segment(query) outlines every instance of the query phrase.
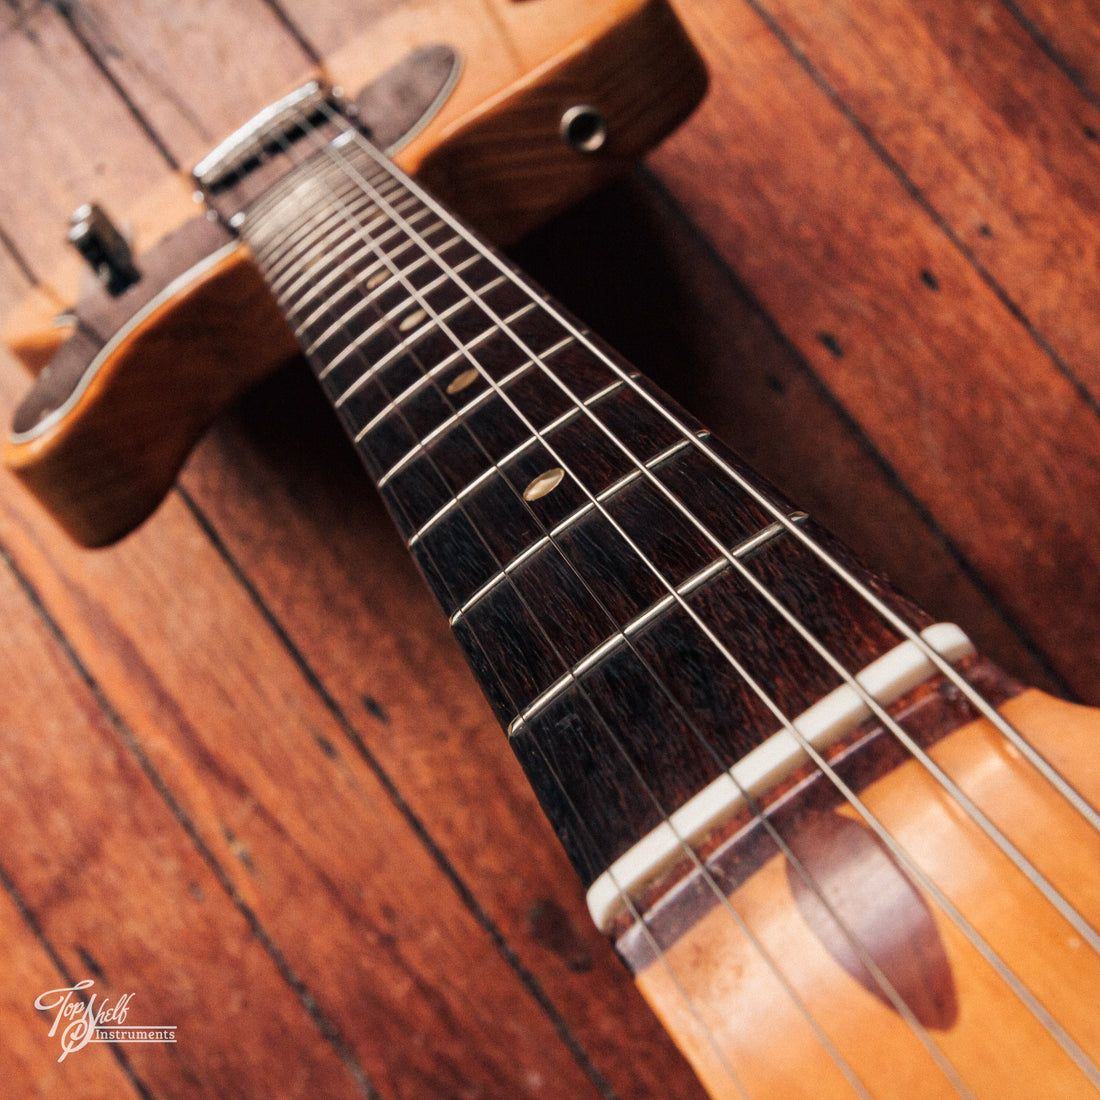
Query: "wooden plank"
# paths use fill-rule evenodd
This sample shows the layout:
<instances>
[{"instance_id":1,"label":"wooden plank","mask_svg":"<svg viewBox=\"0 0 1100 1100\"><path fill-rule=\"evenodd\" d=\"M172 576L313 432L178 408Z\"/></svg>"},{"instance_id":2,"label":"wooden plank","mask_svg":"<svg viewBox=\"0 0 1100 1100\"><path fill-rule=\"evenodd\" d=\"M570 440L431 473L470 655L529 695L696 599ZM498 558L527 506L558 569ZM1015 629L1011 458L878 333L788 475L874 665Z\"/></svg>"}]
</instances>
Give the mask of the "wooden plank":
<instances>
[{"instance_id":1,"label":"wooden plank","mask_svg":"<svg viewBox=\"0 0 1100 1100\"><path fill-rule=\"evenodd\" d=\"M1100 100L1100 23L1097 19L1096 7L1092 0L1005 0L1005 5L1055 58L1071 78L1086 94L1094 105Z\"/></svg>"},{"instance_id":2,"label":"wooden plank","mask_svg":"<svg viewBox=\"0 0 1100 1100\"><path fill-rule=\"evenodd\" d=\"M65 236L70 212L93 197L109 210L123 210L162 176L166 165L123 103L104 82L98 71L52 7L43 4L22 20L18 32L0 36L0 90L6 103L19 103L19 109L0 113L0 147L20 153L6 157L0 178L0 223L39 273L50 272L68 251Z\"/></svg>"},{"instance_id":3,"label":"wooden plank","mask_svg":"<svg viewBox=\"0 0 1100 1100\"><path fill-rule=\"evenodd\" d=\"M536 1081L553 1082L560 1096L583 1096L596 1091L545 1015L531 1007L530 993L463 902L334 719L176 497L146 529L116 549L92 555L50 543L23 500L4 501L0 530L98 679L107 686L122 716L201 838L226 870L236 894L251 910L328 1018L334 1020L370 1079L386 1094L449 1095L467 1086L502 1095L524 1095ZM266 1036L250 1035L248 1057L261 1057ZM197 972L182 968L196 984L211 961L199 958ZM481 803L491 802L491 789L481 791Z\"/></svg>"},{"instance_id":4,"label":"wooden plank","mask_svg":"<svg viewBox=\"0 0 1100 1100\"><path fill-rule=\"evenodd\" d=\"M4 316L17 306L32 287L29 279L8 248L4 247L3 237L8 235L6 229L0 224L0 317ZM7 354L6 349L2 349L0 354Z\"/></svg>"},{"instance_id":5,"label":"wooden plank","mask_svg":"<svg viewBox=\"0 0 1100 1100\"><path fill-rule=\"evenodd\" d=\"M991 277L1071 372L1100 398L1100 335L1094 307L1100 293L1100 220L1096 179L1100 168L1100 116L1004 6L993 3L980 11L928 0L898 0L885 6L863 2L840 5L824 0L809 4L765 0L763 7L913 184L960 244ZM908 63L916 52L922 63Z\"/></svg>"},{"instance_id":6,"label":"wooden plank","mask_svg":"<svg viewBox=\"0 0 1100 1100\"><path fill-rule=\"evenodd\" d=\"M267 104L277 98L313 68L310 59L263 0L246 0L232 5L205 0L166 6L133 0L121 5L88 0L68 9L75 33L86 43L147 120L181 166L186 167ZM245 42L249 57L262 59L262 64L241 64L239 52Z\"/></svg>"},{"instance_id":7,"label":"wooden plank","mask_svg":"<svg viewBox=\"0 0 1100 1100\"><path fill-rule=\"evenodd\" d=\"M1064 677L1086 698L1100 694L1093 654L1100 643L1091 541L1100 499L1097 464L1090 458L1096 416L1020 323L784 46L751 9L701 0L684 14L714 69L724 74L690 127L675 135L653 158L662 178L714 245L956 543L988 579L993 590L1032 635L1043 638ZM700 185L713 178L728 181L720 190Z\"/></svg>"},{"instance_id":8,"label":"wooden plank","mask_svg":"<svg viewBox=\"0 0 1100 1100\"><path fill-rule=\"evenodd\" d=\"M122 1098L140 1095L107 1046L91 1046L62 1062L60 1040L47 1036L53 1020L34 1010L34 1002L45 992L68 987L71 981L57 969L56 963L6 889L0 891L0 964L5 978L0 987L0 1017L4 1025L4 1062L5 1086L11 1094L34 1100L43 1100L60 1095L108 1095ZM6 616L11 606L5 603Z\"/></svg>"},{"instance_id":9,"label":"wooden plank","mask_svg":"<svg viewBox=\"0 0 1100 1100\"><path fill-rule=\"evenodd\" d=\"M101 992L134 994L130 1025L176 1025L178 1043L133 1046L122 1051L139 1079L153 1090L191 1096L244 1094L245 1090L350 1096L362 1094L355 1080L258 941L254 928L231 902L174 815L122 741L105 712L5 565L0 571L0 600L6 625L0 639L6 686L0 702L0 808L5 824L4 871L68 974L93 979ZM42 963L40 945L29 941L24 930L15 975L6 971L4 1004L13 1034L23 1034L19 1020L29 1020L38 1032L37 1046L16 1045L17 1059L46 1081L66 1079L55 1067L61 1051L59 1038L48 1036L50 1022L32 1009L34 996L68 984ZM72 1053L66 1071L86 1065L90 1078L117 1081L102 1094L133 1091L104 1064L100 1047ZM26 990L32 975L37 991Z\"/></svg>"}]
</instances>

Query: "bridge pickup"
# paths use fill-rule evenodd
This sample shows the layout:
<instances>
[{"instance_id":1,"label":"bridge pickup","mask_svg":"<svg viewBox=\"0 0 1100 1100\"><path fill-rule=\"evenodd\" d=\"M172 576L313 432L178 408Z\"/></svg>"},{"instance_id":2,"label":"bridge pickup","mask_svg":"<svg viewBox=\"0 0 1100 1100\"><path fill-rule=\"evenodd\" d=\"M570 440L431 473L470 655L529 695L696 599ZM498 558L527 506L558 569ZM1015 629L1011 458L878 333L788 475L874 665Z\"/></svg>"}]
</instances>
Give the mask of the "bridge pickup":
<instances>
[{"instance_id":1,"label":"bridge pickup","mask_svg":"<svg viewBox=\"0 0 1100 1100\"><path fill-rule=\"evenodd\" d=\"M334 104L330 90L319 81L310 81L262 110L218 146L195 166L192 177L207 195L215 195L234 185L272 154L280 151L325 118L325 108L334 109Z\"/></svg>"}]
</instances>

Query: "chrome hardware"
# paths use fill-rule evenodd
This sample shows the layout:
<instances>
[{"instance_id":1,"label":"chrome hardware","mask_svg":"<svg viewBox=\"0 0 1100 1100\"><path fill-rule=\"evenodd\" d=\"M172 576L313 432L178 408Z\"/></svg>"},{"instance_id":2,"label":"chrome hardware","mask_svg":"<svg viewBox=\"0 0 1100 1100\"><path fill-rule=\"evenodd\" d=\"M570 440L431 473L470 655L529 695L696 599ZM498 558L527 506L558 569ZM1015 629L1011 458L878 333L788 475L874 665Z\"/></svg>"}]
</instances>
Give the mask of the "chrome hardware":
<instances>
[{"instance_id":1,"label":"chrome hardware","mask_svg":"<svg viewBox=\"0 0 1100 1100\"><path fill-rule=\"evenodd\" d=\"M68 239L85 259L111 296L117 296L140 279L140 272L134 264L129 244L102 209L95 202L81 205L72 215Z\"/></svg>"},{"instance_id":2,"label":"chrome hardware","mask_svg":"<svg viewBox=\"0 0 1100 1100\"><path fill-rule=\"evenodd\" d=\"M560 131L565 142L576 151L590 154L596 152L605 145L608 135L608 127L606 117L597 109L589 105L575 105L563 113L560 124Z\"/></svg>"},{"instance_id":3,"label":"chrome hardware","mask_svg":"<svg viewBox=\"0 0 1100 1100\"><path fill-rule=\"evenodd\" d=\"M262 157L265 151L291 136L317 113L330 96L329 90L318 81L311 81L262 110L219 145L196 165L193 171L193 178L207 193L217 191L220 185L234 177L252 161Z\"/></svg>"}]
</instances>

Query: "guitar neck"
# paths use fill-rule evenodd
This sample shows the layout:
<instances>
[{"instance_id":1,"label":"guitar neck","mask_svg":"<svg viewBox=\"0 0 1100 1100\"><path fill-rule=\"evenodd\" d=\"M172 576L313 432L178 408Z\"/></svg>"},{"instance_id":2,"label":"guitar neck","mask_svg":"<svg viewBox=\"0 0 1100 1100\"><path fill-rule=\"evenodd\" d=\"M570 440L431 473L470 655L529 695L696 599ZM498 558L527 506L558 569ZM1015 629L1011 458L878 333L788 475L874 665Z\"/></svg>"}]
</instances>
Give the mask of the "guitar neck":
<instances>
[{"instance_id":1,"label":"guitar neck","mask_svg":"<svg viewBox=\"0 0 1100 1100\"><path fill-rule=\"evenodd\" d=\"M203 181L212 205L243 237L434 593L588 892L589 907L714 1095L862 1094L933 1081L963 1094L979 1078L998 1095L1018 1079L1011 1058L991 1072L980 1041L998 1021L1011 1020L1015 1050L1040 1050L1038 1077L1068 1090L1100 1084L1095 1035L1065 1024L1087 1015L1088 990L1100 987L1100 935L1072 881L1038 857L1034 835L1065 836L1100 859L1096 790L1081 796L999 712L1003 706L1031 722L1042 707L977 655L957 627L935 624L862 566L392 164L325 103L270 144L263 172ZM1081 963L1063 950L1022 946L992 920L988 892L959 905L953 875L978 884L1007 859L1003 895L1049 943L1087 942L1093 979L1048 983ZM891 1059L870 1058L859 1038L870 1027L891 1035ZM1033 798L1043 792L1033 834L1002 811ZM797 1058L769 1062L763 1029L788 1036ZM1073 765L1081 754L1049 743L1050 713L1044 711L1033 741ZM759 997L732 997L731 975Z\"/></svg>"},{"instance_id":2,"label":"guitar neck","mask_svg":"<svg viewBox=\"0 0 1100 1100\"><path fill-rule=\"evenodd\" d=\"M812 528L782 498L357 134L350 130L337 139L319 133L275 186L244 209L240 229L431 588L586 886L682 805L776 732L778 712L799 715L839 685L840 677L797 632L804 623L843 667L862 669L904 643L903 637L796 536ZM870 590L916 631L929 620L850 561Z\"/></svg>"}]
</instances>

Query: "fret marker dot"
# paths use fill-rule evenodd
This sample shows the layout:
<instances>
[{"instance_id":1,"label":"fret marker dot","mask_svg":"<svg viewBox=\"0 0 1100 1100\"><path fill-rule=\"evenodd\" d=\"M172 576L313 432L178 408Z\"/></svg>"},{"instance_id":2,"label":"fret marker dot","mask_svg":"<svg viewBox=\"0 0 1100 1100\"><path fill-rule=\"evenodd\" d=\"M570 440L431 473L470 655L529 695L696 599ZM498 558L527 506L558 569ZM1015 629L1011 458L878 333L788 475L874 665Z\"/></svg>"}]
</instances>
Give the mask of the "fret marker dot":
<instances>
[{"instance_id":1,"label":"fret marker dot","mask_svg":"<svg viewBox=\"0 0 1100 1100\"><path fill-rule=\"evenodd\" d=\"M423 309L417 309L402 319L398 326L399 331L404 332L408 331L427 318L427 312Z\"/></svg>"},{"instance_id":2,"label":"fret marker dot","mask_svg":"<svg viewBox=\"0 0 1100 1100\"><path fill-rule=\"evenodd\" d=\"M383 270L375 273L367 282L366 289L375 289L390 278L389 271Z\"/></svg>"},{"instance_id":3,"label":"fret marker dot","mask_svg":"<svg viewBox=\"0 0 1100 1100\"><path fill-rule=\"evenodd\" d=\"M524 499L529 502L537 500L549 494L560 484L564 477L564 470L560 468L553 468L536 476L529 484L523 492Z\"/></svg>"},{"instance_id":4,"label":"fret marker dot","mask_svg":"<svg viewBox=\"0 0 1100 1100\"><path fill-rule=\"evenodd\" d=\"M452 380L446 388L446 394L455 394L466 388L475 382L479 376L479 371L475 368L469 368L461 373Z\"/></svg>"}]
</instances>

